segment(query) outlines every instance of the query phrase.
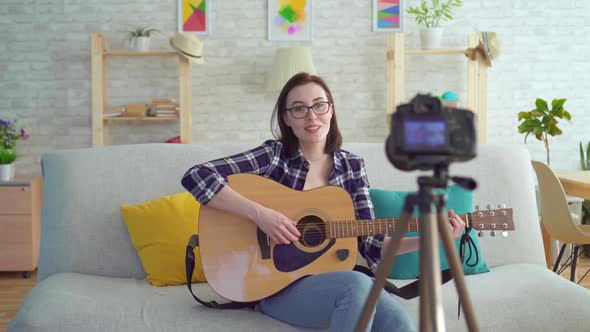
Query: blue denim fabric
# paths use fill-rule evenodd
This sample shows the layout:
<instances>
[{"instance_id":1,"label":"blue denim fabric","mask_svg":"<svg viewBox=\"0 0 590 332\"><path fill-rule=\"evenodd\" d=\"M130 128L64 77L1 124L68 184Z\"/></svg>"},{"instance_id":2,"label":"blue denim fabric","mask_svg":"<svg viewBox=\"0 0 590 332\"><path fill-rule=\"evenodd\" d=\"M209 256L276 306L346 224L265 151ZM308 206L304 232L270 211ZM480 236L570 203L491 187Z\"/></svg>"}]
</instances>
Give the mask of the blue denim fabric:
<instances>
[{"instance_id":1,"label":"blue denim fabric","mask_svg":"<svg viewBox=\"0 0 590 332\"><path fill-rule=\"evenodd\" d=\"M260 302L260 308L263 313L274 318L295 326L311 328L327 328L331 331L336 332L354 331L365 302L373 284L373 280L364 274L354 271L339 271L310 276L297 281L278 293ZM418 331L412 318L395 297L383 290L378 300L373 316L368 325L368 330L375 332L383 331L394 332Z\"/></svg>"}]
</instances>

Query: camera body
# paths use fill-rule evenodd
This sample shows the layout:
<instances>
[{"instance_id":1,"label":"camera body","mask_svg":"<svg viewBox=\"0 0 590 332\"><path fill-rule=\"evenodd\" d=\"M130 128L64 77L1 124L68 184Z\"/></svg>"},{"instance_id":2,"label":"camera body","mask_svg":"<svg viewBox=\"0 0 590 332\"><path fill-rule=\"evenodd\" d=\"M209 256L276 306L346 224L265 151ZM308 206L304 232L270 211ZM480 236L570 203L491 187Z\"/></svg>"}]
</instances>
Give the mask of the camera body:
<instances>
[{"instance_id":1,"label":"camera body","mask_svg":"<svg viewBox=\"0 0 590 332\"><path fill-rule=\"evenodd\" d=\"M472 159L476 156L476 150L477 138L473 112L463 109L442 107L440 100L430 95L418 94L409 103L398 106L396 112L392 113L390 134L386 142L386 153L391 163L397 168L404 171L421 170L429 170L441 165L447 165L455 161L466 161Z\"/></svg>"}]
</instances>

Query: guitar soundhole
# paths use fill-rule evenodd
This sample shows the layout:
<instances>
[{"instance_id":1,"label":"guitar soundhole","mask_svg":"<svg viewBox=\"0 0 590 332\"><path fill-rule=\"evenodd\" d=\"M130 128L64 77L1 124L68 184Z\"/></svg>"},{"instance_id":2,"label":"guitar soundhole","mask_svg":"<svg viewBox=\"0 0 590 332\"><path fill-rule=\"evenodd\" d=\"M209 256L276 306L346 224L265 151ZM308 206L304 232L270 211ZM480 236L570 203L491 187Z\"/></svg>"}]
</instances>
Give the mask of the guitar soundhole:
<instances>
[{"instance_id":1,"label":"guitar soundhole","mask_svg":"<svg viewBox=\"0 0 590 332\"><path fill-rule=\"evenodd\" d=\"M301 234L299 241L301 244L307 247L314 247L320 245L325 239L325 224L319 217L315 216L306 216L297 223L297 227Z\"/></svg>"}]
</instances>

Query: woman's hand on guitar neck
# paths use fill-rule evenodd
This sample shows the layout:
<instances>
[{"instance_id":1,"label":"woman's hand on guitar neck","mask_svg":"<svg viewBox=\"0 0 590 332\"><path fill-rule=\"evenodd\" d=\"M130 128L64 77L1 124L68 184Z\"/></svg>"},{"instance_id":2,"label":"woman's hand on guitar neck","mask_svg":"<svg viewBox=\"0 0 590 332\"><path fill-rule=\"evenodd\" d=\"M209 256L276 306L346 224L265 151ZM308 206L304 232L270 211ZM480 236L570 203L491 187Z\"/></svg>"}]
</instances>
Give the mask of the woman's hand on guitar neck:
<instances>
[{"instance_id":1,"label":"woman's hand on guitar neck","mask_svg":"<svg viewBox=\"0 0 590 332\"><path fill-rule=\"evenodd\" d=\"M299 239L300 233L296 227L296 223L291 220L279 212L269 208L263 207L258 211L255 222L262 231L269 236L270 239L276 244L288 244Z\"/></svg>"},{"instance_id":2,"label":"woman's hand on guitar neck","mask_svg":"<svg viewBox=\"0 0 590 332\"><path fill-rule=\"evenodd\" d=\"M452 209L448 211L448 217L450 226L451 226L453 238L457 238L461 236L465 228L465 223L459 216L454 213L454 209L453 211Z\"/></svg>"}]
</instances>

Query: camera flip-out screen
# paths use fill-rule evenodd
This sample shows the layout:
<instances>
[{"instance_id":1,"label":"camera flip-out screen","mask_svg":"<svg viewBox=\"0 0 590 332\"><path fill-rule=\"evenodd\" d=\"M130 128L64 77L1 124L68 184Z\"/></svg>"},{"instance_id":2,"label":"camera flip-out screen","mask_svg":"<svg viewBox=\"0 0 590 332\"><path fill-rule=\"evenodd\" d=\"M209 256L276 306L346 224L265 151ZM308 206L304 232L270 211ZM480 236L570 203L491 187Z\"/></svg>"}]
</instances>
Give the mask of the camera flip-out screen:
<instances>
[{"instance_id":1,"label":"camera flip-out screen","mask_svg":"<svg viewBox=\"0 0 590 332\"><path fill-rule=\"evenodd\" d=\"M414 120L407 119L404 123L404 137L406 150L411 151L422 151L425 149L447 147L446 122L443 120L426 119Z\"/></svg>"}]
</instances>

